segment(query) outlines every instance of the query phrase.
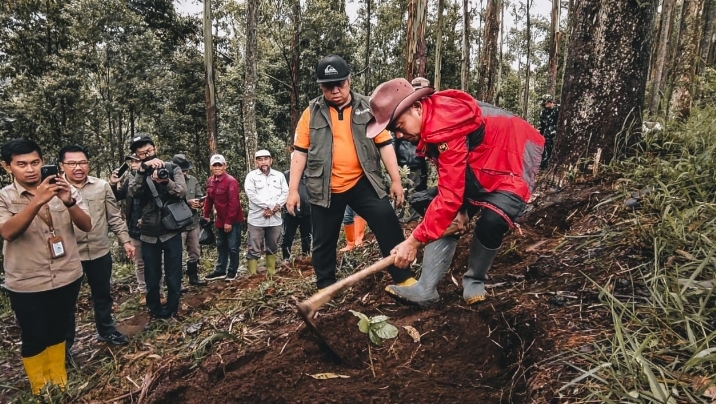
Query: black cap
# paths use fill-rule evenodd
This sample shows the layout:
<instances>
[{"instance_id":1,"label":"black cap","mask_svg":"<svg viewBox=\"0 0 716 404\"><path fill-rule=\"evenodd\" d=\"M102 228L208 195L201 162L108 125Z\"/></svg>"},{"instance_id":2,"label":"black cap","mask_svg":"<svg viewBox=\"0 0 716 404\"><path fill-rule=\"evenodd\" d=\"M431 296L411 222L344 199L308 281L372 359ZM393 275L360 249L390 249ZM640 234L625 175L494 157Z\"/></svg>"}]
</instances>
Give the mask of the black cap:
<instances>
[{"instance_id":1,"label":"black cap","mask_svg":"<svg viewBox=\"0 0 716 404\"><path fill-rule=\"evenodd\" d=\"M346 61L341 57L337 55L330 55L323 58L317 65L316 69L317 83L338 82L347 79L350 75L350 69Z\"/></svg>"},{"instance_id":2,"label":"black cap","mask_svg":"<svg viewBox=\"0 0 716 404\"><path fill-rule=\"evenodd\" d=\"M191 169L193 168L193 164L188 160L184 154L177 154L173 156L172 163L178 166L179 166L182 171L186 171Z\"/></svg>"},{"instance_id":3,"label":"black cap","mask_svg":"<svg viewBox=\"0 0 716 404\"><path fill-rule=\"evenodd\" d=\"M151 144L152 146L156 146L155 145L153 141L149 136L143 135L139 135L135 137L134 137L130 145L130 149L133 153L136 152L136 149L145 145L146 144Z\"/></svg>"},{"instance_id":4,"label":"black cap","mask_svg":"<svg viewBox=\"0 0 716 404\"><path fill-rule=\"evenodd\" d=\"M132 154L125 156L124 160L126 161L130 160L137 161L141 161L135 153L132 153Z\"/></svg>"}]
</instances>

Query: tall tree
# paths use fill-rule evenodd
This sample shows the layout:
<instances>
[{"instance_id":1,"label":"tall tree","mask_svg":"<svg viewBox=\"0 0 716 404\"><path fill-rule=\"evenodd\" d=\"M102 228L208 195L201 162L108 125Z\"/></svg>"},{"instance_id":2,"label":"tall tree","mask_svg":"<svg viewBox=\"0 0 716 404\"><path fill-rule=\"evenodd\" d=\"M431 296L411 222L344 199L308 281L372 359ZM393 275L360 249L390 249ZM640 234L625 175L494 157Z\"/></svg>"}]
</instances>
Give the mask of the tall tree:
<instances>
[{"instance_id":1,"label":"tall tree","mask_svg":"<svg viewBox=\"0 0 716 404\"><path fill-rule=\"evenodd\" d=\"M551 22L550 43L550 47L546 88L547 93L555 96L556 90L556 86L558 66L558 52L561 34L559 27L560 25L560 0L552 0Z\"/></svg>"},{"instance_id":2,"label":"tall tree","mask_svg":"<svg viewBox=\"0 0 716 404\"><path fill-rule=\"evenodd\" d=\"M440 91L441 79L442 55L443 29L443 21L444 19L443 14L444 0L438 0L438 5L437 28L436 37L435 60L435 69L434 80L433 85L436 90Z\"/></svg>"},{"instance_id":3,"label":"tall tree","mask_svg":"<svg viewBox=\"0 0 716 404\"><path fill-rule=\"evenodd\" d=\"M661 12L661 25L656 52L653 58L655 63L654 63L650 93L649 112L653 117L658 111L664 74L664 68L667 58L667 50L668 50L672 19L671 15L674 7L675 0L663 0Z\"/></svg>"},{"instance_id":4,"label":"tall tree","mask_svg":"<svg viewBox=\"0 0 716 404\"><path fill-rule=\"evenodd\" d=\"M530 85L531 63L531 44L532 40L531 25L531 18L530 14L531 4L530 0L526 0L526 34L525 32L526 40L526 52L525 75L525 83L523 97L523 107L522 116L524 119L528 119L529 101Z\"/></svg>"},{"instance_id":5,"label":"tall tree","mask_svg":"<svg viewBox=\"0 0 716 404\"><path fill-rule=\"evenodd\" d=\"M246 29L246 63L244 99L243 107L244 123L245 149L247 165L253 160L253 154L258 148L258 136L256 128L256 97L257 75L257 13L260 0L247 0Z\"/></svg>"},{"instance_id":6,"label":"tall tree","mask_svg":"<svg viewBox=\"0 0 716 404\"><path fill-rule=\"evenodd\" d=\"M211 0L204 0L204 16L203 21L204 43L204 55L206 74L206 85L205 89L208 143L209 149L211 155L216 154L217 122L217 109L213 54L214 50L213 46L212 15Z\"/></svg>"},{"instance_id":7,"label":"tall tree","mask_svg":"<svg viewBox=\"0 0 716 404\"><path fill-rule=\"evenodd\" d=\"M363 90L364 94L370 94L371 90L370 73L371 38L372 18L372 0L365 0L366 6L366 29L365 27L366 33L365 51L364 60L364 88Z\"/></svg>"},{"instance_id":8,"label":"tall tree","mask_svg":"<svg viewBox=\"0 0 716 404\"><path fill-rule=\"evenodd\" d=\"M621 151L620 147L637 140L628 133L635 126L641 126L640 114L643 108L651 45L653 18L657 1L625 0L621 1L605 0L582 0L574 2L573 27L569 42L569 57L566 68L554 155L551 164L562 171L571 164L584 170L584 159L594 156L598 148L602 149L602 161L609 161Z\"/></svg>"},{"instance_id":9,"label":"tall tree","mask_svg":"<svg viewBox=\"0 0 716 404\"><path fill-rule=\"evenodd\" d=\"M701 21L699 18L702 4L701 0L684 0L682 11L681 23L674 70L674 84L669 103L668 115L669 119L687 119L690 113L693 95L693 82L698 60L698 49L701 29Z\"/></svg>"},{"instance_id":10,"label":"tall tree","mask_svg":"<svg viewBox=\"0 0 716 404\"><path fill-rule=\"evenodd\" d=\"M406 58L406 69L405 78L409 81L416 77L423 77L426 75L427 45L425 35L428 11L427 0L409 0L408 7L407 35Z\"/></svg>"},{"instance_id":11,"label":"tall tree","mask_svg":"<svg viewBox=\"0 0 716 404\"><path fill-rule=\"evenodd\" d=\"M462 91L468 91L470 60L470 19L469 0L463 0L463 19L462 46L461 69L461 87Z\"/></svg>"},{"instance_id":12,"label":"tall tree","mask_svg":"<svg viewBox=\"0 0 716 404\"><path fill-rule=\"evenodd\" d=\"M291 40L291 60L290 64L291 76L291 92L290 96L291 110L291 126L289 136L287 140L288 144L293 145L293 136L300 117L299 93L300 67L300 43L301 21L301 7L300 0L293 0L291 4L292 13L291 14L292 31Z\"/></svg>"},{"instance_id":13,"label":"tall tree","mask_svg":"<svg viewBox=\"0 0 716 404\"><path fill-rule=\"evenodd\" d=\"M484 28L484 44L482 47L478 77L479 83L477 91L477 98L487 102L494 103L495 99L497 64L498 38L500 30L500 13L502 0L488 0Z\"/></svg>"},{"instance_id":14,"label":"tall tree","mask_svg":"<svg viewBox=\"0 0 716 404\"><path fill-rule=\"evenodd\" d=\"M500 27L499 42L499 62L496 82L496 88L494 100L496 105L501 105L500 97L501 97L503 78L504 56L504 34L505 28L503 23ZM505 21L504 18L505 2L501 0L501 9L500 11L501 21Z\"/></svg>"},{"instance_id":15,"label":"tall tree","mask_svg":"<svg viewBox=\"0 0 716 404\"><path fill-rule=\"evenodd\" d=\"M709 66L713 67L715 63L716 59L716 0L704 0L703 13L702 19L704 23L699 48L700 57L699 58L699 72L703 72L705 67Z\"/></svg>"}]
</instances>

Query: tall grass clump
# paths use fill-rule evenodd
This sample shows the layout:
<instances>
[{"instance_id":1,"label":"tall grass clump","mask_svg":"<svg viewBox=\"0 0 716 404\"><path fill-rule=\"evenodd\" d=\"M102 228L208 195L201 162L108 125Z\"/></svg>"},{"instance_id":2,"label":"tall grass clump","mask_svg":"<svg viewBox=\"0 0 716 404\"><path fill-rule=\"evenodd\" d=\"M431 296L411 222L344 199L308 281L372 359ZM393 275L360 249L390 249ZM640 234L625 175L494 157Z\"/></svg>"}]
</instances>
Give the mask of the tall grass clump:
<instances>
[{"instance_id":1,"label":"tall grass clump","mask_svg":"<svg viewBox=\"0 0 716 404\"><path fill-rule=\"evenodd\" d=\"M615 164L612 168L620 172L624 182L632 189L646 189L641 209L631 212L633 229L645 250L645 262L629 271L632 284L646 291L646 296L618 297L611 293L614 285L598 285L602 302L612 315L613 329L609 336L595 344L590 353L577 353L572 364L581 374L562 387L561 393L584 398L586 402L623 403L716 403L716 294L713 287L716 282L716 107L713 103L693 110L689 121L668 127L663 131L644 134L640 152L629 159Z\"/></svg>"}]
</instances>

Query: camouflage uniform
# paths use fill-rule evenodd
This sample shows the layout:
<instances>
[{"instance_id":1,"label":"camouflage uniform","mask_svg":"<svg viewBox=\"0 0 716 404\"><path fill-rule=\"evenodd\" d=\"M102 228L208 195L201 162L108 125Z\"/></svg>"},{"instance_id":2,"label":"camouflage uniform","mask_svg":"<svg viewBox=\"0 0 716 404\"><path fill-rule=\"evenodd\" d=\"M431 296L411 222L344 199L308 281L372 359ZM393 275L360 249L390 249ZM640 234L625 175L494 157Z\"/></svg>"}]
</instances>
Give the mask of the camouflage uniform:
<instances>
[{"instance_id":1,"label":"camouflage uniform","mask_svg":"<svg viewBox=\"0 0 716 404\"><path fill-rule=\"evenodd\" d=\"M559 110L559 105L555 103L553 108L543 108L543 109L540 115L540 122L539 131L545 139L545 144L540 167L541 169L545 169L548 165L551 156L554 143L554 138L556 133Z\"/></svg>"}]
</instances>

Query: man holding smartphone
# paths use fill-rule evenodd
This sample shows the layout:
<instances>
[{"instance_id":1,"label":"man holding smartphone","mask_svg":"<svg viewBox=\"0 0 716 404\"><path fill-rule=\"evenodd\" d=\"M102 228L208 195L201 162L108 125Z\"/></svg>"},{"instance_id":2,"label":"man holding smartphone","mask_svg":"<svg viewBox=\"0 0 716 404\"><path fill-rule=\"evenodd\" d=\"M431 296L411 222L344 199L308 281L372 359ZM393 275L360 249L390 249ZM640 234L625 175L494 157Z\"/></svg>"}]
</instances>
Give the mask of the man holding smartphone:
<instances>
[{"instance_id":1,"label":"man holding smartphone","mask_svg":"<svg viewBox=\"0 0 716 404\"><path fill-rule=\"evenodd\" d=\"M110 249L109 230L116 235L128 258L132 259L135 253L130 237L113 192L107 181L88 175L91 166L89 151L80 145L69 145L61 148L58 158L65 180L76 188L88 205L93 224L91 231L86 232L76 228L75 235L78 246L84 274L90 288L96 329L98 333L97 340L117 345L124 345L128 343L128 338L117 330L112 314L113 299L111 293L112 259ZM66 342L69 354L75 338L75 316L73 312L70 319L72 325L68 331Z\"/></svg>"},{"instance_id":2,"label":"man holding smartphone","mask_svg":"<svg viewBox=\"0 0 716 404\"><path fill-rule=\"evenodd\" d=\"M68 382L65 364L65 339L70 317L73 313L81 283L82 267L75 235L75 228L88 233L92 228L92 221L88 209L79 193L62 177L50 176L41 181L42 151L38 144L28 139L13 139L5 142L0 148L3 168L14 177L14 182L0 190L0 234L4 240L4 252L3 263L11 305L21 329L21 357L34 395L39 393L47 382L64 388Z\"/></svg>"}]
</instances>

